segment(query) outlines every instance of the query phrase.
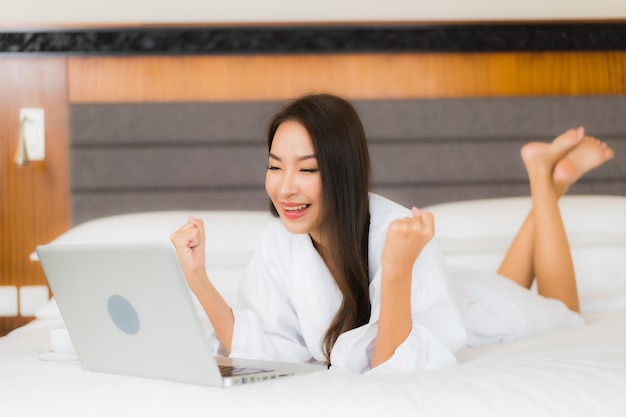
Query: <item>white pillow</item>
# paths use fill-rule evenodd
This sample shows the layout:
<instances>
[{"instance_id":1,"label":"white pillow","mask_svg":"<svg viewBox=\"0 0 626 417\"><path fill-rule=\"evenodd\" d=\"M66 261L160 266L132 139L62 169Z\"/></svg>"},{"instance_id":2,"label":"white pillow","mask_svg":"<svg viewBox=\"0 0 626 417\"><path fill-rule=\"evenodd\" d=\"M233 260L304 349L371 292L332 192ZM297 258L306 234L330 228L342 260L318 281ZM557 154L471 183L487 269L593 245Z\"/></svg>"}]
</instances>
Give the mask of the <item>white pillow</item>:
<instances>
[{"instance_id":1,"label":"white pillow","mask_svg":"<svg viewBox=\"0 0 626 417\"><path fill-rule=\"evenodd\" d=\"M85 222L70 229L49 243L56 244L113 243L169 242L170 235L184 224L190 215L203 220L205 224L207 264L218 266L239 266L247 262L255 249L256 239L263 227L273 218L269 212L261 211L162 211L158 212L141 212L105 217ZM36 261L36 253L31 256Z\"/></svg>"},{"instance_id":2,"label":"white pillow","mask_svg":"<svg viewBox=\"0 0 626 417\"><path fill-rule=\"evenodd\" d=\"M626 196L587 195L563 196L559 204L571 249L581 299L603 293L618 292L622 294L626 293ZM514 197L452 202L423 208L432 211L435 217L436 237L444 253L447 263L452 266L469 268L492 272L497 270L511 241L531 208L530 197Z\"/></svg>"},{"instance_id":3,"label":"white pillow","mask_svg":"<svg viewBox=\"0 0 626 417\"><path fill-rule=\"evenodd\" d=\"M186 223L190 215L203 220L205 225L207 272L213 283L230 305L236 305L239 285L246 267L256 248L257 237L261 231L273 218L268 211L158 211L156 212L142 212L105 217L89 221L76 226L54 239L50 244L118 243L168 242L172 233ZM58 310L53 300L39 313L43 316L58 315ZM31 260L37 260L36 252L31 255Z\"/></svg>"}]
</instances>

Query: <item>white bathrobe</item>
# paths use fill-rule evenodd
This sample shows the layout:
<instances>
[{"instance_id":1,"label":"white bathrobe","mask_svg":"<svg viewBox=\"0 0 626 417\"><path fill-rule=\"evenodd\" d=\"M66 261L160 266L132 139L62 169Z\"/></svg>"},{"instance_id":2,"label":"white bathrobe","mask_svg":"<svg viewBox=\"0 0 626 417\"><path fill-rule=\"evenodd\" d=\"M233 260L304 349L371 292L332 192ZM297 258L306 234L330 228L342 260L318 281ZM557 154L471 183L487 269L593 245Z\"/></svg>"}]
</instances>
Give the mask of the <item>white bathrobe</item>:
<instances>
[{"instance_id":1,"label":"white bathrobe","mask_svg":"<svg viewBox=\"0 0 626 417\"><path fill-rule=\"evenodd\" d=\"M455 353L470 340L471 344L520 338L527 327L524 313L511 312L512 319L494 324L488 320L486 332L483 323L493 312L492 306L503 306L498 288L503 285L506 296L509 284L533 298L537 296L509 281L500 277L494 279L509 282L496 285L495 300L484 304L476 303L476 296L491 278L471 275L458 287L450 288L444 260L435 240L430 241L419 255L414 266L411 294L413 322L412 331L389 360L373 369L370 365L376 339L380 305L381 271L381 255L388 225L396 218L411 216L410 210L378 195L370 194L369 256L371 316L369 323L342 334L335 343L331 355L332 367L350 372L380 374L413 372L421 370L446 368L456 364ZM292 234L285 229L278 218L262 232L257 245L257 250L249 265L241 286L241 307L233 309L235 322L230 356L296 362L323 361L322 339L341 303L341 295L327 267L314 247L308 234ZM470 312L469 318L463 316L465 311Z\"/></svg>"}]
</instances>

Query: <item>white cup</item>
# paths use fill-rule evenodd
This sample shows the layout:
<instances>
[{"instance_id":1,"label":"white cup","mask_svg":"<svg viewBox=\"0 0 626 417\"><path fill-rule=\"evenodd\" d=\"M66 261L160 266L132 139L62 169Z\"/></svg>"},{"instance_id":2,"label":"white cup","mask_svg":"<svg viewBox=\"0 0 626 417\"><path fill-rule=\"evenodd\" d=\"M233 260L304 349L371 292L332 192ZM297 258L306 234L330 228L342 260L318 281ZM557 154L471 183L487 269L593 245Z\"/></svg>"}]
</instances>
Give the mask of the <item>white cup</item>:
<instances>
[{"instance_id":1,"label":"white cup","mask_svg":"<svg viewBox=\"0 0 626 417\"><path fill-rule=\"evenodd\" d=\"M67 329L51 329L49 333L50 341L51 348L52 352L65 355L77 356L76 352L70 337L68 333Z\"/></svg>"}]
</instances>

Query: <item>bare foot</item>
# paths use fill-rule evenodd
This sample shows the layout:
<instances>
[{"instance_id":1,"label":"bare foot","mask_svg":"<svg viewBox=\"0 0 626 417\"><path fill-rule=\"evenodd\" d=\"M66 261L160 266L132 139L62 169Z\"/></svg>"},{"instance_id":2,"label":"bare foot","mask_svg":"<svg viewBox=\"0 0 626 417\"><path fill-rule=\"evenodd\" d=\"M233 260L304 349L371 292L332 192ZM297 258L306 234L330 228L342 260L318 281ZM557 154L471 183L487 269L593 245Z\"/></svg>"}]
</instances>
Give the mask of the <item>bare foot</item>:
<instances>
[{"instance_id":1,"label":"bare foot","mask_svg":"<svg viewBox=\"0 0 626 417\"><path fill-rule=\"evenodd\" d=\"M585 136L580 143L569 152L556 164L553 174L553 181L556 186L565 190L585 174L601 165L614 157L614 152L607 144L589 136Z\"/></svg>"},{"instance_id":2,"label":"bare foot","mask_svg":"<svg viewBox=\"0 0 626 417\"><path fill-rule=\"evenodd\" d=\"M581 128L568 130L554 139L551 143L537 142L531 142L524 145L521 150L521 155L524 163L529 174L538 173L548 174L551 176L556 165L568 152L573 151L574 147L583 139L585 129Z\"/></svg>"}]
</instances>

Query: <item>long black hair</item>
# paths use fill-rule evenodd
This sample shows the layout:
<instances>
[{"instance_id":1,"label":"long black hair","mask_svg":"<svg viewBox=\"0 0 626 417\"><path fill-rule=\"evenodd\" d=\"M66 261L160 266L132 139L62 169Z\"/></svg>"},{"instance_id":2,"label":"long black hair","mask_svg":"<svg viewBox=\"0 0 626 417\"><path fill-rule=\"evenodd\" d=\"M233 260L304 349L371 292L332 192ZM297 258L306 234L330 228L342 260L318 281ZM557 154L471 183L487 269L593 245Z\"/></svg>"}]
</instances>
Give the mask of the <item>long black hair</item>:
<instances>
[{"instance_id":1,"label":"long black hair","mask_svg":"<svg viewBox=\"0 0 626 417\"><path fill-rule=\"evenodd\" d=\"M342 98L328 94L310 94L295 100L274 116L268 131L268 150L270 152L274 136L280 124L286 121L296 121L306 129L312 142L317 158L322 184L322 221L321 230L328 245L328 253L337 269L334 273L334 279L343 296L343 300L322 341L322 348L330 365L330 351L340 334L367 323L370 317L371 307L369 296L368 257L369 213L370 162L366 137L360 118L352 105ZM272 212L277 215L276 208L272 206Z\"/></svg>"}]
</instances>

